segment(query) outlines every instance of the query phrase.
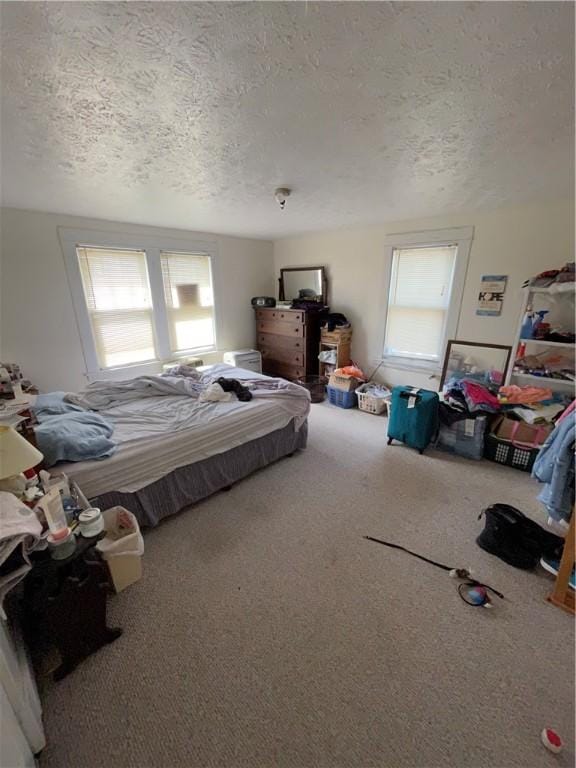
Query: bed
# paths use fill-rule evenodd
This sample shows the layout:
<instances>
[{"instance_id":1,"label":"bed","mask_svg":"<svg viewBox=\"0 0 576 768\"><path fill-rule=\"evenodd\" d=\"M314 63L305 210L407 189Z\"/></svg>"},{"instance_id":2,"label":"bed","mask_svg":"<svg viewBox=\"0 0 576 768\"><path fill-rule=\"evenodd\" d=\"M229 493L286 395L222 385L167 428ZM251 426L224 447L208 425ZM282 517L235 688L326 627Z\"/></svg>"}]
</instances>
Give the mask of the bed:
<instances>
[{"instance_id":1,"label":"bed","mask_svg":"<svg viewBox=\"0 0 576 768\"><path fill-rule=\"evenodd\" d=\"M229 402L200 403L195 399L171 394L131 401L99 412L114 425L115 454L104 459L56 464L53 471L66 473L98 507L105 509L115 505L124 506L135 514L141 526L155 526L164 518L220 490L225 489L246 476L307 446L307 419L310 403L308 390L291 385L291 397L275 397L262 391L249 402L239 402L234 395ZM261 382L264 389L280 380L220 363L207 369L204 376L214 379L220 377Z\"/></svg>"}]
</instances>

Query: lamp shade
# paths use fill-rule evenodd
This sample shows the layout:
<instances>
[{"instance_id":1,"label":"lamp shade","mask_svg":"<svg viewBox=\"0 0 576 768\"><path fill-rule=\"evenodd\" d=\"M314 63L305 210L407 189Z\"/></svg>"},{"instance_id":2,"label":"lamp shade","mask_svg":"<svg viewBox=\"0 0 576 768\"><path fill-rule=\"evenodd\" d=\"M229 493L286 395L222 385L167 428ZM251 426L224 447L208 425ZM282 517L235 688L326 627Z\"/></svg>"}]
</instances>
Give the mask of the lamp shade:
<instances>
[{"instance_id":1,"label":"lamp shade","mask_svg":"<svg viewBox=\"0 0 576 768\"><path fill-rule=\"evenodd\" d=\"M36 465L43 459L43 455L29 442L11 427L0 426L0 480L8 478L18 474Z\"/></svg>"}]
</instances>

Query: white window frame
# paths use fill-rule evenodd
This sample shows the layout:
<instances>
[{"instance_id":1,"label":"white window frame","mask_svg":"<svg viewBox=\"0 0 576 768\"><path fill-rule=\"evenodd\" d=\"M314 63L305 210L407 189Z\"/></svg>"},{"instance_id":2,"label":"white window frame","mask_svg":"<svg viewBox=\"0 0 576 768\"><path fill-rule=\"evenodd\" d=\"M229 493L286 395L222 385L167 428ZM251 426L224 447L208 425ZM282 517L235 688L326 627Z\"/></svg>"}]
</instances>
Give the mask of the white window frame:
<instances>
[{"instance_id":1,"label":"white window frame","mask_svg":"<svg viewBox=\"0 0 576 768\"><path fill-rule=\"evenodd\" d=\"M192 240L105 231L73 229L58 227L58 233L62 248L68 281L85 361L88 378L128 370L134 375L158 370L159 364L191 355L216 351L221 327L218 298L217 245L216 241ZM157 356L155 360L114 367L102 367L98 359L89 312L87 306L77 252L78 247L131 249L145 252L152 303L152 318ZM173 352L171 348L160 255L164 252L202 254L209 257L210 273L214 304L213 309L214 345Z\"/></svg>"},{"instance_id":2,"label":"white window frame","mask_svg":"<svg viewBox=\"0 0 576 768\"><path fill-rule=\"evenodd\" d=\"M457 330L459 322L469 258L474 232L474 226L406 233L389 234L385 238L385 258L388 265L384 295L384 321L380 349L383 364L392 368L421 371L428 373L438 373L442 366L442 358L437 361L430 361L385 353L386 328L388 321L388 312L394 265L394 250L415 247L439 247L456 246L455 264L451 286L449 306L447 310L443 332L441 349L445 349L448 339L457 337Z\"/></svg>"}]
</instances>

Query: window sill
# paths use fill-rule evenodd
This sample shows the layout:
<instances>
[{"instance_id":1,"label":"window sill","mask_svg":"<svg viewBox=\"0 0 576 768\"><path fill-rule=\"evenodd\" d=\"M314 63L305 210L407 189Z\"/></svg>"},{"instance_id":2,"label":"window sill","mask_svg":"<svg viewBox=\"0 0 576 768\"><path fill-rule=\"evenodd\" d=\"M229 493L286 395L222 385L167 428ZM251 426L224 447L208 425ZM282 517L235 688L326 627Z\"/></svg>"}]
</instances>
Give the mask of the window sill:
<instances>
[{"instance_id":1,"label":"window sill","mask_svg":"<svg viewBox=\"0 0 576 768\"><path fill-rule=\"evenodd\" d=\"M395 369L422 373L431 376L439 376L441 372L441 368L439 367L438 363L391 357L387 358L385 357L382 361L383 366Z\"/></svg>"}]
</instances>

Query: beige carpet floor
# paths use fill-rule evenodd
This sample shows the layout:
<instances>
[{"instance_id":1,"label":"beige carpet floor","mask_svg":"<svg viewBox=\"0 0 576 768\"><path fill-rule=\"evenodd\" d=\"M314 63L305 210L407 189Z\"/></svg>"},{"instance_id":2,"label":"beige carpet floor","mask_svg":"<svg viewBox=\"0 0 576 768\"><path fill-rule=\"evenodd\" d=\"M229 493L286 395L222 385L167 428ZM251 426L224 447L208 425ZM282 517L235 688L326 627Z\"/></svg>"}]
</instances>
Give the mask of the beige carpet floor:
<instances>
[{"instance_id":1,"label":"beige carpet floor","mask_svg":"<svg viewBox=\"0 0 576 768\"><path fill-rule=\"evenodd\" d=\"M62 683L50 685L43 695L48 742L41 768L254 767L326 768L419 766L498 767L566 766L574 764L574 639L572 618L544 601L552 581L545 573L522 573L480 550L473 540L483 524L476 519L483 506L498 501L514 504L543 521L534 484L526 474L484 461L476 463L433 451L423 456L401 445L386 446L386 419L323 404L312 408L309 449L264 470L146 533L145 578L110 602L111 621L124 627L123 637L84 663ZM466 565L507 595L493 611L467 607L457 596L455 583L440 571L406 555L363 540L364 534L389 538L449 564ZM568 745L558 758L543 750L539 734L545 725L556 726Z\"/></svg>"}]
</instances>

